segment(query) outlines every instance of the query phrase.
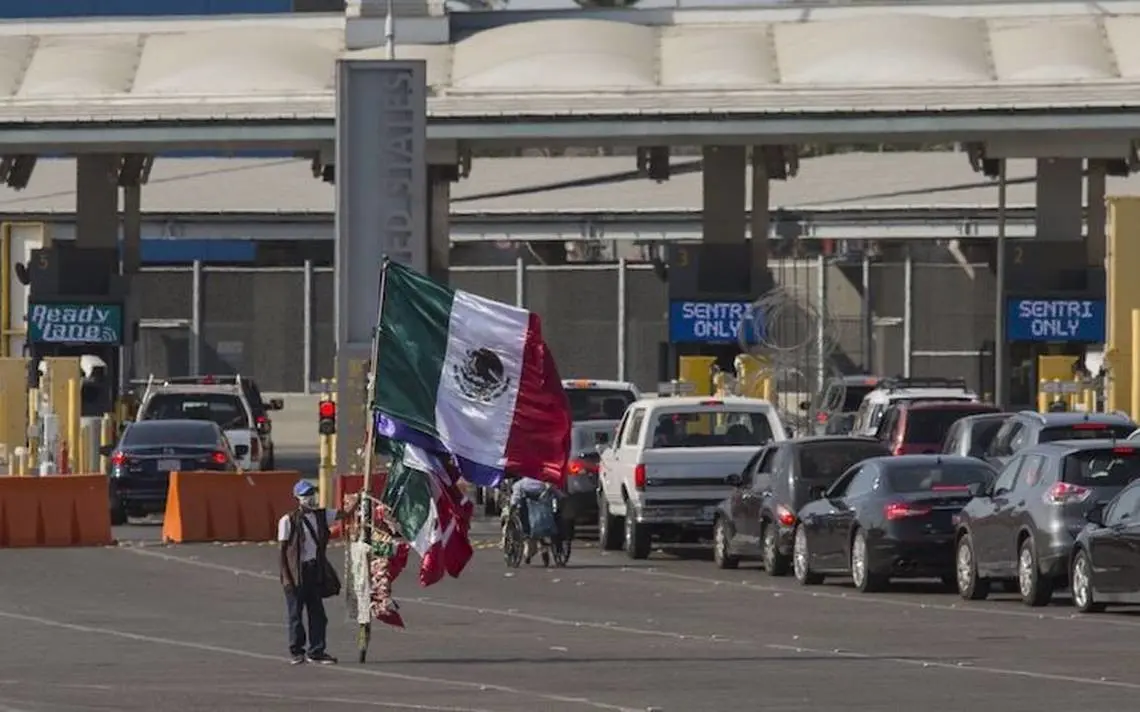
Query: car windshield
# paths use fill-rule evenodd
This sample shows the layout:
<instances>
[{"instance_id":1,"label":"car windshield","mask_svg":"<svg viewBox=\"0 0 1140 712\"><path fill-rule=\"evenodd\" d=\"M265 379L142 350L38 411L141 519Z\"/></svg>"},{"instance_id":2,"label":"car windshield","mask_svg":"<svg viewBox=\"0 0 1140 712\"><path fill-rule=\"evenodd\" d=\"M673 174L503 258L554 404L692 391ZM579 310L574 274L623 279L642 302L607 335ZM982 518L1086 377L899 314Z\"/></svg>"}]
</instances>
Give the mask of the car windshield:
<instances>
[{"instance_id":1,"label":"car windshield","mask_svg":"<svg viewBox=\"0 0 1140 712\"><path fill-rule=\"evenodd\" d=\"M616 424L607 424L600 427L575 426L572 430L572 446L573 454L585 452L590 453L596 452L597 445L610 445L616 429Z\"/></svg>"},{"instance_id":2,"label":"car windshield","mask_svg":"<svg viewBox=\"0 0 1140 712\"><path fill-rule=\"evenodd\" d=\"M852 466L865 459L888 455L889 451L879 442L865 442L857 440L841 441L805 443L799 447L799 472L802 479L814 484L830 484Z\"/></svg>"},{"instance_id":3,"label":"car windshield","mask_svg":"<svg viewBox=\"0 0 1140 712\"><path fill-rule=\"evenodd\" d=\"M935 463L928 464L893 464L887 468L886 477L890 490L897 493L912 493L968 490L971 484L988 484L994 477L994 471L982 463Z\"/></svg>"},{"instance_id":4,"label":"car windshield","mask_svg":"<svg viewBox=\"0 0 1140 712\"><path fill-rule=\"evenodd\" d=\"M122 437L121 447L146 447L167 445L176 446L192 446L213 447L219 442L216 430L208 423L161 421L143 421L129 426Z\"/></svg>"},{"instance_id":5,"label":"car windshield","mask_svg":"<svg viewBox=\"0 0 1140 712\"><path fill-rule=\"evenodd\" d=\"M1126 439L1136 429L1132 425L1126 425L1099 423L1076 423L1071 425L1046 427L1040 432L1039 442L1051 442L1065 440L1098 439Z\"/></svg>"},{"instance_id":6,"label":"car windshield","mask_svg":"<svg viewBox=\"0 0 1140 712\"><path fill-rule=\"evenodd\" d=\"M634 394L626 389L586 388L566 388L565 391L570 405L572 421L607 420L618 420L622 418L626 409L635 399Z\"/></svg>"},{"instance_id":7,"label":"car windshield","mask_svg":"<svg viewBox=\"0 0 1140 712\"><path fill-rule=\"evenodd\" d=\"M759 446L772 441L773 436L766 412L754 411L735 411L719 410L713 413L689 412L661 414L657 419L650 446L655 449L664 448L686 448L740 446Z\"/></svg>"},{"instance_id":8,"label":"car windshield","mask_svg":"<svg viewBox=\"0 0 1140 712\"><path fill-rule=\"evenodd\" d=\"M968 416L982 413L993 412L994 408L985 406L972 406L964 404L962 406L913 409L906 415L905 443L941 443L953 424L961 418Z\"/></svg>"},{"instance_id":9,"label":"car windshield","mask_svg":"<svg viewBox=\"0 0 1140 712\"><path fill-rule=\"evenodd\" d=\"M222 393L159 393L152 397L147 404L144 416L144 420L166 420L179 419L212 421L224 429L241 429L249 427L249 420L242 402L238 395Z\"/></svg>"},{"instance_id":10,"label":"car windshield","mask_svg":"<svg viewBox=\"0 0 1140 712\"><path fill-rule=\"evenodd\" d=\"M1005 418L994 418L990 419L983 419L972 423L971 428L972 433L969 454L970 456L979 457L985 453L996 434L1005 421Z\"/></svg>"},{"instance_id":11,"label":"car windshield","mask_svg":"<svg viewBox=\"0 0 1140 712\"><path fill-rule=\"evenodd\" d=\"M850 412L857 411L866 395L875 389L876 385L870 384L864 385L848 384L843 389L843 402L841 412L845 413Z\"/></svg>"},{"instance_id":12,"label":"car windshield","mask_svg":"<svg viewBox=\"0 0 1140 712\"><path fill-rule=\"evenodd\" d=\"M1083 451L1067 456L1064 464L1063 479L1066 483L1089 487L1095 486L1122 487L1140 477L1140 451L1132 447L1117 447Z\"/></svg>"}]
</instances>

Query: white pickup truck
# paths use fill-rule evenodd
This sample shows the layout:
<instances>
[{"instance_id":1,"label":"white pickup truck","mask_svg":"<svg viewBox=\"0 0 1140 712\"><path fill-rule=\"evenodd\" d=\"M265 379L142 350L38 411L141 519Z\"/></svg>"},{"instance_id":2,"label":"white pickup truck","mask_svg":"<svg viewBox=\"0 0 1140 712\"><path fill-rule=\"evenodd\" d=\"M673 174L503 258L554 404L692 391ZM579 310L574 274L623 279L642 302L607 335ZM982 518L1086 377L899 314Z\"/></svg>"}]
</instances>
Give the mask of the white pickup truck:
<instances>
[{"instance_id":1,"label":"white pickup truck","mask_svg":"<svg viewBox=\"0 0 1140 712\"><path fill-rule=\"evenodd\" d=\"M605 550L624 549L631 559L644 559L649 555L653 537L665 537L680 541L696 541L711 534L717 505L731 494L744 466L762 445L787 438L786 430L775 408L766 400L743 398L682 397L641 399L628 406L611 445L601 454L599 482L599 540Z\"/></svg>"}]
</instances>

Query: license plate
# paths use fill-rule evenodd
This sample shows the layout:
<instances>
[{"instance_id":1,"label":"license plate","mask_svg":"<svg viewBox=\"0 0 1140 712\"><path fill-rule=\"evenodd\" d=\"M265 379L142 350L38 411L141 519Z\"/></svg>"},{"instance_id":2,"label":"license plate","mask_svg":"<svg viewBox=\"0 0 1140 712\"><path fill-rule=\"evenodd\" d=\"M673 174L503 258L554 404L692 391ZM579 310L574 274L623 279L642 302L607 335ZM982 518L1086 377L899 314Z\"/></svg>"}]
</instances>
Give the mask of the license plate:
<instances>
[{"instance_id":1,"label":"license plate","mask_svg":"<svg viewBox=\"0 0 1140 712\"><path fill-rule=\"evenodd\" d=\"M180 460L158 460L157 465L157 469L161 471L171 472L172 471L178 471L182 469L182 464Z\"/></svg>"}]
</instances>

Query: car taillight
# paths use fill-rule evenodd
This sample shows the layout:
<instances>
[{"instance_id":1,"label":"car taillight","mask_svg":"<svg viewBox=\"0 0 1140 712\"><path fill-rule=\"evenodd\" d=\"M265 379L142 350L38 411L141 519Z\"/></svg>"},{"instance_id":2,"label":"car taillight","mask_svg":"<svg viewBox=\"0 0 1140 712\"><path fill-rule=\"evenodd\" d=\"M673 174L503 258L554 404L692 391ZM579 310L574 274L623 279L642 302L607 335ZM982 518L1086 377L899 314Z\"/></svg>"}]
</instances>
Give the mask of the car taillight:
<instances>
[{"instance_id":1,"label":"car taillight","mask_svg":"<svg viewBox=\"0 0 1140 712\"><path fill-rule=\"evenodd\" d=\"M828 420L828 414L824 412L818 412L816 415L816 422L819 424L826 424Z\"/></svg>"},{"instance_id":2,"label":"car taillight","mask_svg":"<svg viewBox=\"0 0 1140 712\"><path fill-rule=\"evenodd\" d=\"M1064 482L1057 482L1048 489L1043 496L1045 504L1060 505L1074 503L1080 503L1086 500L1092 493L1091 489L1085 487Z\"/></svg>"},{"instance_id":3,"label":"car taillight","mask_svg":"<svg viewBox=\"0 0 1140 712\"><path fill-rule=\"evenodd\" d=\"M126 456L121 451L116 451L112 453L110 460L111 464L115 466L121 466L126 464Z\"/></svg>"},{"instance_id":4,"label":"car taillight","mask_svg":"<svg viewBox=\"0 0 1140 712\"><path fill-rule=\"evenodd\" d=\"M929 506L906 502L897 502L889 504L885 507L884 513L887 520L892 521L915 517L924 516L931 512L931 507Z\"/></svg>"},{"instance_id":5,"label":"car taillight","mask_svg":"<svg viewBox=\"0 0 1140 712\"><path fill-rule=\"evenodd\" d=\"M211 454L210 458L213 463L219 465L224 465L228 463L229 459L226 453L220 451L216 451Z\"/></svg>"},{"instance_id":6,"label":"car taillight","mask_svg":"<svg viewBox=\"0 0 1140 712\"><path fill-rule=\"evenodd\" d=\"M1079 423L1072 426L1074 430L1108 430L1107 425L1099 423Z\"/></svg>"},{"instance_id":7,"label":"car taillight","mask_svg":"<svg viewBox=\"0 0 1140 712\"><path fill-rule=\"evenodd\" d=\"M598 470L596 464L580 459L574 459L569 461L567 471L570 476L580 476L588 474L596 474Z\"/></svg>"},{"instance_id":8,"label":"car taillight","mask_svg":"<svg viewBox=\"0 0 1140 712\"><path fill-rule=\"evenodd\" d=\"M644 489L646 485L646 468L644 464L639 464L635 466L634 473L634 484L636 489Z\"/></svg>"},{"instance_id":9,"label":"car taillight","mask_svg":"<svg viewBox=\"0 0 1140 712\"><path fill-rule=\"evenodd\" d=\"M776 511L778 520L781 525L788 527L793 526L796 522L796 516L792 511L781 505L778 506Z\"/></svg>"}]
</instances>

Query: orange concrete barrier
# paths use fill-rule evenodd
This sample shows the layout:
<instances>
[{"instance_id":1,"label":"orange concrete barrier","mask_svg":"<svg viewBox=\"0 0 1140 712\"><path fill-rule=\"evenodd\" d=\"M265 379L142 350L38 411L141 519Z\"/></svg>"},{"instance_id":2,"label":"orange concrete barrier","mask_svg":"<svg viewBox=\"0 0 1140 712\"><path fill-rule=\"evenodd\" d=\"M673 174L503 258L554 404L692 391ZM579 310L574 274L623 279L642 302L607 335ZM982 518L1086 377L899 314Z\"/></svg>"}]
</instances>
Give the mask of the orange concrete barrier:
<instances>
[{"instance_id":1,"label":"orange concrete barrier","mask_svg":"<svg viewBox=\"0 0 1140 712\"><path fill-rule=\"evenodd\" d=\"M301 478L301 473L294 471L269 471L265 472L171 472L163 526L163 540L176 543L209 542L272 541L276 539L278 518L298 507L292 492L293 485Z\"/></svg>"},{"instance_id":2,"label":"orange concrete barrier","mask_svg":"<svg viewBox=\"0 0 1140 712\"><path fill-rule=\"evenodd\" d=\"M108 545L113 543L110 519L109 481L104 474L86 475L56 475L40 477L0 476L0 547L59 547Z\"/></svg>"}]
</instances>

